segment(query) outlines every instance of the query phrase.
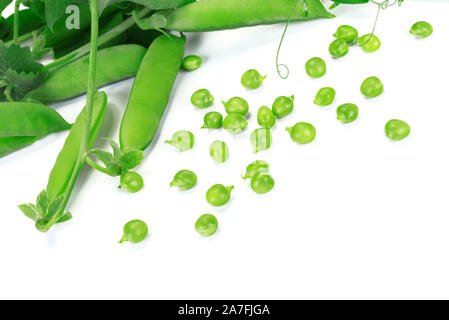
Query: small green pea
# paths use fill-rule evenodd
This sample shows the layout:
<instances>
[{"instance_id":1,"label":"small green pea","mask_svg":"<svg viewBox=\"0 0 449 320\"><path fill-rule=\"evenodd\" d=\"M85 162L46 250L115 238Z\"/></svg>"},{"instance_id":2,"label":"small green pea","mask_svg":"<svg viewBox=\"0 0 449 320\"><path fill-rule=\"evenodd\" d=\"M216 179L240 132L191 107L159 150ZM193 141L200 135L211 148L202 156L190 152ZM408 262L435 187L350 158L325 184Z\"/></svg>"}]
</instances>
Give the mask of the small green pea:
<instances>
[{"instance_id":1,"label":"small green pea","mask_svg":"<svg viewBox=\"0 0 449 320\"><path fill-rule=\"evenodd\" d=\"M366 52L371 53L376 51L380 48L381 44L380 40L376 35L372 34L366 34L358 39L357 41L359 46Z\"/></svg>"},{"instance_id":2,"label":"small green pea","mask_svg":"<svg viewBox=\"0 0 449 320\"><path fill-rule=\"evenodd\" d=\"M279 118L283 118L292 113L294 106L294 94L290 97L282 96L277 98L274 102L272 106L272 110L275 116Z\"/></svg>"},{"instance_id":3,"label":"small green pea","mask_svg":"<svg viewBox=\"0 0 449 320\"><path fill-rule=\"evenodd\" d=\"M385 126L385 133L388 138L395 141L399 141L404 139L409 136L411 130L409 124L401 120L394 119L389 121L388 121Z\"/></svg>"},{"instance_id":4,"label":"small green pea","mask_svg":"<svg viewBox=\"0 0 449 320\"><path fill-rule=\"evenodd\" d=\"M292 127L286 128L286 129L290 134L291 139L299 144L306 144L310 143L315 139L316 135L316 130L314 126L312 124L303 122L299 122Z\"/></svg>"},{"instance_id":5,"label":"small green pea","mask_svg":"<svg viewBox=\"0 0 449 320\"><path fill-rule=\"evenodd\" d=\"M269 171L269 164L266 162L262 160L256 160L247 166L245 176L241 175L244 180L251 178L257 174L262 173L268 173Z\"/></svg>"},{"instance_id":6,"label":"small green pea","mask_svg":"<svg viewBox=\"0 0 449 320\"><path fill-rule=\"evenodd\" d=\"M336 39L330 44L329 49L329 53L335 58L339 58L345 56L348 52L349 51L348 46L345 40L341 39Z\"/></svg>"},{"instance_id":7,"label":"small green pea","mask_svg":"<svg viewBox=\"0 0 449 320\"><path fill-rule=\"evenodd\" d=\"M334 33L334 37L338 39L343 39L347 44L352 43L356 40L358 36L358 32L354 27L347 25L341 25L337 30L335 34Z\"/></svg>"},{"instance_id":8,"label":"small green pea","mask_svg":"<svg viewBox=\"0 0 449 320\"><path fill-rule=\"evenodd\" d=\"M222 127L223 120L223 116L218 112L213 111L206 114L204 118L204 123L202 127L202 128L213 129L217 129Z\"/></svg>"},{"instance_id":9,"label":"small green pea","mask_svg":"<svg viewBox=\"0 0 449 320\"><path fill-rule=\"evenodd\" d=\"M337 119L344 123L349 123L354 121L357 119L359 111L357 105L351 103L347 103L347 104L340 105L337 109Z\"/></svg>"},{"instance_id":10,"label":"small green pea","mask_svg":"<svg viewBox=\"0 0 449 320\"><path fill-rule=\"evenodd\" d=\"M192 189L197 183L197 178L196 174L192 171L188 170L182 170L178 172L177 172L173 180L170 184L171 187L178 187L180 191L181 190L184 191Z\"/></svg>"},{"instance_id":11,"label":"small green pea","mask_svg":"<svg viewBox=\"0 0 449 320\"><path fill-rule=\"evenodd\" d=\"M421 39L429 37L433 32L433 28L431 24L430 23L423 21L419 21L421 22L417 22L411 27L410 32L410 34L414 35L416 38L420 38Z\"/></svg>"},{"instance_id":12,"label":"small green pea","mask_svg":"<svg viewBox=\"0 0 449 320\"><path fill-rule=\"evenodd\" d=\"M182 130L177 132L173 135L172 139L170 140L165 141L165 143L169 144L175 147L178 151L183 152L189 150L193 148L195 142L195 138L193 134L189 131Z\"/></svg>"},{"instance_id":13,"label":"small green pea","mask_svg":"<svg viewBox=\"0 0 449 320\"><path fill-rule=\"evenodd\" d=\"M260 128L253 131L250 136L250 142L254 152L255 153L266 150L270 148L272 143L272 136L270 130L271 129L262 128Z\"/></svg>"},{"instance_id":14,"label":"small green pea","mask_svg":"<svg viewBox=\"0 0 449 320\"><path fill-rule=\"evenodd\" d=\"M275 184L275 182L272 176L266 173L259 173L257 174L251 178L251 186L252 190L258 194L263 194L267 193L272 190Z\"/></svg>"},{"instance_id":15,"label":"small green pea","mask_svg":"<svg viewBox=\"0 0 449 320\"><path fill-rule=\"evenodd\" d=\"M217 140L210 145L209 151L211 158L215 160L217 162L223 163L227 161L229 157L229 149L225 142Z\"/></svg>"},{"instance_id":16,"label":"small green pea","mask_svg":"<svg viewBox=\"0 0 449 320\"><path fill-rule=\"evenodd\" d=\"M203 109L206 108L210 107L213 103L214 102L214 98L208 89L201 89L199 90L198 90L194 93L193 94L191 98L191 102L195 107Z\"/></svg>"},{"instance_id":17,"label":"small green pea","mask_svg":"<svg viewBox=\"0 0 449 320\"><path fill-rule=\"evenodd\" d=\"M122 174L120 178L120 188L130 193L135 193L141 190L144 182L142 176L135 172L127 172L123 174Z\"/></svg>"},{"instance_id":18,"label":"small green pea","mask_svg":"<svg viewBox=\"0 0 449 320\"><path fill-rule=\"evenodd\" d=\"M265 106L261 106L263 107L260 107L257 116L257 120L259 125L263 128L271 129L275 124L276 119L272 110Z\"/></svg>"},{"instance_id":19,"label":"small green pea","mask_svg":"<svg viewBox=\"0 0 449 320\"><path fill-rule=\"evenodd\" d=\"M244 116L245 115L247 114L249 110L249 106L248 102L244 99L240 97L232 97L228 102L222 101L226 111L228 114L233 113L238 113Z\"/></svg>"},{"instance_id":20,"label":"small green pea","mask_svg":"<svg viewBox=\"0 0 449 320\"><path fill-rule=\"evenodd\" d=\"M364 80L361 86L361 92L365 97L369 98L373 98L378 96L382 94L384 90L384 86L382 82L378 77L372 76Z\"/></svg>"},{"instance_id":21,"label":"small green pea","mask_svg":"<svg viewBox=\"0 0 449 320\"><path fill-rule=\"evenodd\" d=\"M132 220L125 224L123 232L123 236L119 242L120 243L122 243L128 241L135 244L138 243L142 242L147 237L148 233L148 228L147 224L143 221L139 220Z\"/></svg>"},{"instance_id":22,"label":"small green pea","mask_svg":"<svg viewBox=\"0 0 449 320\"><path fill-rule=\"evenodd\" d=\"M241 79L241 82L244 87L251 90L256 89L260 87L267 76L262 76L258 71L254 69L250 69L244 73Z\"/></svg>"},{"instance_id":23,"label":"small green pea","mask_svg":"<svg viewBox=\"0 0 449 320\"><path fill-rule=\"evenodd\" d=\"M183 69L189 71L193 71L199 69L201 66L203 61L201 57L194 55L191 55L187 56L183 59L182 66Z\"/></svg>"},{"instance_id":24,"label":"small green pea","mask_svg":"<svg viewBox=\"0 0 449 320\"><path fill-rule=\"evenodd\" d=\"M231 193L234 188L234 186L225 187L224 185L220 184L216 184L209 189L206 194L206 199L209 204L213 206L219 207L224 205L229 202L229 201L231 197Z\"/></svg>"},{"instance_id":25,"label":"small green pea","mask_svg":"<svg viewBox=\"0 0 449 320\"><path fill-rule=\"evenodd\" d=\"M325 75L326 71L326 65L325 61L321 58L317 57L314 57L307 61L305 67L306 72L310 77L315 78L319 78Z\"/></svg>"},{"instance_id":26,"label":"small green pea","mask_svg":"<svg viewBox=\"0 0 449 320\"><path fill-rule=\"evenodd\" d=\"M318 105L319 106L328 106L332 104L334 100L336 95L336 91L333 88L329 87L325 87L320 89L316 95L314 102L314 104Z\"/></svg>"},{"instance_id":27,"label":"small green pea","mask_svg":"<svg viewBox=\"0 0 449 320\"><path fill-rule=\"evenodd\" d=\"M218 227L218 222L217 218L213 215L209 214L203 214L203 215L199 217L195 224L195 229L201 236L208 237L212 235L217 231Z\"/></svg>"},{"instance_id":28,"label":"small green pea","mask_svg":"<svg viewBox=\"0 0 449 320\"><path fill-rule=\"evenodd\" d=\"M238 113L232 113L225 117L225 118L223 122L223 127L224 129L229 131L234 134L238 134L242 132L247 128L248 124L248 122L244 116Z\"/></svg>"}]
</instances>

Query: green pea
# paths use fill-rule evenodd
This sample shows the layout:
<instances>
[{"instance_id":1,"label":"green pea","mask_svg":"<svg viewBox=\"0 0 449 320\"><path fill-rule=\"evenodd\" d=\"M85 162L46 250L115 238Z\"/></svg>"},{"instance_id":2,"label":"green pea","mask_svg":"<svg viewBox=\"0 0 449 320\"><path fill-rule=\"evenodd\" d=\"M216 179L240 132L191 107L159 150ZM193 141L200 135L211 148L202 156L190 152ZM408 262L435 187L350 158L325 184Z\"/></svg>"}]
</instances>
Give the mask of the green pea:
<instances>
[{"instance_id":1,"label":"green pea","mask_svg":"<svg viewBox=\"0 0 449 320\"><path fill-rule=\"evenodd\" d=\"M334 99L335 99L336 93L334 89L330 87L325 87L320 89L316 95L314 102L314 104L318 105L319 106L328 106L333 103Z\"/></svg>"},{"instance_id":2,"label":"green pea","mask_svg":"<svg viewBox=\"0 0 449 320\"><path fill-rule=\"evenodd\" d=\"M423 21L419 21L421 22L417 22L411 27L410 32L410 34L414 35L416 38L420 38L420 39L429 37L433 32L433 28L431 24L427 22Z\"/></svg>"},{"instance_id":3,"label":"green pea","mask_svg":"<svg viewBox=\"0 0 449 320\"><path fill-rule=\"evenodd\" d=\"M142 176L135 172L127 172L123 174L122 174L120 178L120 187L124 190L130 193L135 193L141 190L144 182Z\"/></svg>"},{"instance_id":4,"label":"green pea","mask_svg":"<svg viewBox=\"0 0 449 320\"><path fill-rule=\"evenodd\" d=\"M372 34L366 34L358 39L357 41L360 47L366 52L371 53L376 51L380 48L381 44L380 40L376 35Z\"/></svg>"},{"instance_id":5,"label":"green pea","mask_svg":"<svg viewBox=\"0 0 449 320\"><path fill-rule=\"evenodd\" d=\"M204 119L204 123L202 127L203 128L213 129L217 129L222 127L223 120L223 116L219 113L214 111L215 112L210 112L205 115Z\"/></svg>"},{"instance_id":6,"label":"green pea","mask_svg":"<svg viewBox=\"0 0 449 320\"><path fill-rule=\"evenodd\" d=\"M399 141L404 139L409 136L411 130L409 124L401 120L394 119L389 121L388 121L385 126L385 133L388 138L395 141Z\"/></svg>"},{"instance_id":7,"label":"green pea","mask_svg":"<svg viewBox=\"0 0 449 320\"><path fill-rule=\"evenodd\" d=\"M361 86L361 92L365 97L369 98L373 98L378 96L382 94L384 90L384 86L382 82L378 77L372 76L364 80Z\"/></svg>"},{"instance_id":8,"label":"green pea","mask_svg":"<svg viewBox=\"0 0 449 320\"><path fill-rule=\"evenodd\" d=\"M326 71L326 64L324 60L318 57L314 57L307 61L305 66L306 72L310 77L315 78L319 78L325 75Z\"/></svg>"},{"instance_id":9,"label":"green pea","mask_svg":"<svg viewBox=\"0 0 449 320\"><path fill-rule=\"evenodd\" d=\"M315 139L316 135L316 130L314 126L312 124L303 122L299 122L292 127L286 128L286 129L290 134L291 139L299 144L306 144L310 143Z\"/></svg>"},{"instance_id":10,"label":"green pea","mask_svg":"<svg viewBox=\"0 0 449 320\"><path fill-rule=\"evenodd\" d=\"M147 224L143 221L139 220L132 220L125 224L123 232L123 236L119 243L122 243L128 241L135 244L138 243L142 242L147 237L148 233L148 228Z\"/></svg>"},{"instance_id":11,"label":"green pea","mask_svg":"<svg viewBox=\"0 0 449 320\"><path fill-rule=\"evenodd\" d=\"M234 188L234 186L225 187L224 185L220 184L216 184L209 189L206 194L206 199L209 204L213 206L219 207L224 205L229 202L231 195L231 193Z\"/></svg>"},{"instance_id":12,"label":"green pea","mask_svg":"<svg viewBox=\"0 0 449 320\"><path fill-rule=\"evenodd\" d=\"M251 90L256 89L260 87L267 76L262 76L258 71L254 69L250 69L244 73L241 79L241 82L244 87Z\"/></svg>"},{"instance_id":13,"label":"green pea","mask_svg":"<svg viewBox=\"0 0 449 320\"><path fill-rule=\"evenodd\" d=\"M272 190L275 184L275 182L272 176L266 173L259 173L257 174L251 178L251 186L252 190L258 194L263 194L267 193Z\"/></svg>"},{"instance_id":14,"label":"green pea","mask_svg":"<svg viewBox=\"0 0 449 320\"><path fill-rule=\"evenodd\" d=\"M248 122L244 116L238 113L232 113L227 116L226 117L223 122L223 127L224 129L229 131L234 134L238 134L245 130L248 126Z\"/></svg>"},{"instance_id":15,"label":"green pea","mask_svg":"<svg viewBox=\"0 0 449 320\"><path fill-rule=\"evenodd\" d=\"M175 147L178 151L183 152L189 150L193 148L195 141L195 139L194 134L188 131L183 130L176 132L173 136L171 140L168 140L164 142Z\"/></svg>"},{"instance_id":16,"label":"green pea","mask_svg":"<svg viewBox=\"0 0 449 320\"><path fill-rule=\"evenodd\" d=\"M208 214L203 214L203 215L199 217L195 224L195 229L201 236L208 237L214 234L218 228L218 221L214 215Z\"/></svg>"},{"instance_id":17,"label":"green pea","mask_svg":"<svg viewBox=\"0 0 449 320\"><path fill-rule=\"evenodd\" d=\"M352 43L356 40L358 36L358 32L354 27L347 25L341 25L337 30L335 34L334 33L334 37L338 39L343 39L347 44Z\"/></svg>"},{"instance_id":18,"label":"green pea","mask_svg":"<svg viewBox=\"0 0 449 320\"><path fill-rule=\"evenodd\" d=\"M253 131L250 136L250 142L254 152L256 153L260 151L263 151L269 149L272 143L272 136L270 130L271 129L261 128L260 128Z\"/></svg>"},{"instance_id":19,"label":"green pea","mask_svg":"<svg viewBox=\"0 0 449 320\"><path fill-rule=\"evenodd\" d=\"M191 98L191 102L195 107L203 109L206 108L210 107L213 103L214 102L214 98L208 89L201 89L199 90L198 90L193 94Z\"/></svg>"},{"instance_id":20,"label":"green pea","mask_svg":"<svg viewBox=\"0 0 449 320\"><path fill-rule=\"evenodd\" d=\"M199 69L201 66L203 61L201 57L194 55L191 55L187 56L183 59L182 66L183 69L189 71L193 71Z\"/></svg>"},{"instance_id":21,"label":"green pea","mask_svg":"<svg viewBox=\"0 0 449 320\"><path fill-rule=\"evenodd\" d=\"M211 158L215 160L217 162L223 163L227 161L229 157L229 149L225 142L217 140L210 145L209 151Z\"/></svg>"},{"instance_id":22,"label":"green pea","mask_svg":"<svg viewBox=\"0 0 449 320\"><path fill-rule=\"evenodd\" d=\"M347 103L347 104L340 105L337 109L337 119L344 123L349 123L354 121L357 119L359 111L357 105L351 103Z\"/></svg>"},{"instance_id":23,"label":"green pea","mask_svg":"<svg viewBox=\"0 0 449 320\"><path fill-rule=\"evenodd\" d=\"M197 177L195 173L189 170L182 170L175 174L173 181L170 184L171 187L178 187L179 189L180 190L184 191L192 189L197 183Z\"/></svg>"},{"instance_id":24,"label":"green pea","mask_svg":"<svg viewBox=\"0 0 449 320\"><path fill-rule=\"evenodd\" d=\"M348 46L345 40L341 39L336 39L330 44L329 49L329 53L335 58L339 58L345 56L348 52L349 51Z\"/></svg>"},{"instance_id":25,"label":"green pea","mask_svg":"<svg viewBox=\"0 0 449 320\"><path fill-rule=\"evenodd\" d=\"M272 106L272 110L275 116L279 118L281 118L285 117L290 114L293 110L294 106L294 94L290 97L282 96L277 98L274 102Z\"/></svg>"},{"instance_id":26,"label":"green pea","mask_svg":"<svg viewBox=\"0 0 449 320\"><path fill-rule=\"evenodd\" d=\"M232 97L228 102L222 101L222 102L225 107L225 109L228 114L233 113L238 113L242 115L246 115L247 114L249 110L249 106L248 102L244 99L240 97Z\"/></svg>"},{"instance_id":27,"label":"green pea","mask_svg":"<svg viewBox=\"0 0 449 320\"><path fill-rule=\"evenodd\" d=\"M275 124L276 119L272 110L265 106L261 106L263 107L260 107L257 116L257 120L259 125L263 128L271 129Z\"/></svg>"},{"instance_id":28,"label":"green pea","mask_svg":"<svg viewBox=\"0 0 449 320\"><path fill-rule=\"evenodd\" d=\"M247 166L245 176L241 175L244 180L251 178L260 173L268 173L269 171L269 164L266 162L262 160L256 160Z\"/></svg>"}]
</instances>

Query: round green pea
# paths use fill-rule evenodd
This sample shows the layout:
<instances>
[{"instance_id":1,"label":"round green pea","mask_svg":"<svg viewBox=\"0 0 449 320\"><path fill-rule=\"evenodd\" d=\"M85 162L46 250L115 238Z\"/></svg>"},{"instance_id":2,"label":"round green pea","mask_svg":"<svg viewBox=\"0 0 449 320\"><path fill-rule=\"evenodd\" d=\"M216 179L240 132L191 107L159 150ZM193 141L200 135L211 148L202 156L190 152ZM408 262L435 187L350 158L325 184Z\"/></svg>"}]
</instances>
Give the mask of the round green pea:
<instances>
[{"instance_id":1,"label":"round green pea","mask_svg":"<svg viewBox=\"0 0 449 320\"><path fill-rule=\"evenodd\" d=\"M199 217L195 224L195 229L201 236L208 237L212 235L217 231L218 227L218 222L217 218L213 215L209 214L203 214L203 215Z\"/></svg>"},{"instance_id":2,"label":"round green pea","mask_svg":"<svg viewBox=\"0 0 449 320\"><path fill-rule=\"evenodd\" d=\"M224 185L220 184L216 184L209 189L206 194L206 199L209 204L213 206L219 207L224 205L228 203L231 197L231 193L234 188L234 186L225 187Z\"/></svg>"},{"instance_id":3,"label":"round green pea","mask_svg":"<svg viewBox=\"0 0 449 320\"><path fill-rule=\"evenodd\" d=\"M279 118L283 118L292 113L294 106L294 95L290 96L292 97L281 96L279 97L273 102L272 109L274 115Z\"/></svg>"},{"instance_id":4,"label":"round green pea","mask_svg":"<svg viewBox=\"0 0 449 320\"><path fill-rule=\"evenodd\" d=\"M130 193L135 193L141 190L144 182L142 176L135 172L127 172L123 174L122 174L120 178L120 188Z\"/></svg>"},{"instance_id":5,"label":"round green pea","mask_svg":"<svg viewBox=\"0 0 449 320\"><path fill-rule=\"evenodd\" d=\"M336 95L336 91L333 88L329 87L324 87L319 90L315 97L314 104L318 105L319 106L328 106L333 103L334 100Z\"/></svg>"},{"instance_id":6,"label":"round green pea","mask_svg":"<svg viewBox=\"0 0 449 320\"><path fill-rule=\"evenodd\" d=\"M307 61L305 67L306 72L310 77L315 78L319 78L325 75L326 71L326 65L325 61L321 58L317 57L314 57Z\"/></svg>"},{"instance_id":7,"label":"round green pea","mask_svg":"<svg viewBox=\"0 0 449 320\"><path fill-rule=\"evenodd\" d=\"M267 193L272 190L275 184L275 182L272 176L266 173L258 173L251 178L251 186L252 190L258 194L263 194Z\"/></svg>"},{"instance_id":8,"label":"round green pea","mask_svg":"<svg viewBox=\"0 0 449 320\"><path fill-rule=\"evenodd\" d=\"M260 107L257 116L257 120L259 125L263 128L271 129L275 124L276 119L272 110L265 106L261 106L263 107Z\"/></svg>"},{"instance_id":9,"label":"round green pea","mask_svg":"<svg viewBox=\"0 0 449 320\"><path fill-rule=\"evenodd\" d=\"M225 117L223 121L223 127L224 129L229 131L234 134L238 134L245 130L248 126L248 122L244 116L238 113L232 113Z\"/></svg>"},{"instance_id":10,"label":"round green pea","mask_svg":"<svg viewBox=\"0 0 449 320\"><path fill-rule=\"evenodd\" d=\"M213 111L208 113L204 116L204 123L202 127L202 128L213 129L217 129L222 127L223 120L223 116L218 112Z\"/></svg>"},{"instance_id":11,"label":"round green pea","mask_svg":"<svg viewBox=\"0 0 449 320\"><path fill-rule=\"evenodd\" d=\"M147 237L148 233L148 228L147 224L143 221L139 220L132 220L125 224L123 232L123 236L119 243L122 243L128 241L135 244L138 243L142 242Z\"/></svg>"},{"instance_id":12,"label":"round green pea","mask_svg":"<svg viewBox=\"0 0 449 320\"><path fill-rule=\"evenodd\" d=\"M259 151L263 151L269 149L272 143L272 136L270 130L271 129L264 128L260 128L253 131L250 136L250 142L253 149L254 153L258 153Z\"/></svg>"},{"instance_id":13,"label":"round green pea","mask_svg":"<svg viewBox=\"0 0 449 320\"><path fill-rule=\"evenodd\" d=\"M306 144L310 143L315 139L316 135L316 130L314 126L312 124L303 122L299 122L292 127L286 128L290 135L291 139L299 144Z\"/></svg>"},{"instance_id":14,"label":"round green pea","mask_svg":"<svg viewBox=\"0 0 449 320\"><path fill-rule=\"evenodd\" d=\"M249 110L249 106L248 102L244 99L240 97L232 97L228 102L222 101L226 111L228 114L233 113L238 113L244 116L245 115L247 114Z\"/></svg>"},{"instance_id":15,"label":"round green pea","mask_svg":"<svg viewBox=\"0 0 449 320\"><path fill-rule=\"evenodd\" d=\"M384 90L384 86L382 82L378 77L372 76L364 80L361 86L361 92L365 97L369 98L373 98L378 96L382 94Z\"/></svg>"},{"instance_id":16,"label":"round green pea","mask_svg":"<svg viewBox=\"0 0 449 320\"><path fill-rule=\"evenodd\" d=\"M229 149L225 142L217 140L210 145L209 151L211 158L215 160L217 162L223 163L227 161L229 157Z\"/></svg>"},{"instance_id":17,"label":"round green pea","mask_svg":"<svg viewBox=\"0 0 449 320\"><path fill-rule=\"evenodd\" d=\"M183 59L182 66L183 69L189 71L193 71L199 69L201 66L203 61L201 57L194 55L191 55L187 56Z\"/></svg>"},{"instance_id":18,"label":"round green pea","mask_svg":"<svg viewBox=\"0 0 449 320\"><path fill-rule=\"evenodd\" d=\"M388 121L385 126L385 133L388 138L394 141L399 141L404 139L409 136L411 130L409 124L401 120L395 119Z\"/></svg>"},{"instance_id":19,"label":"round green pea","mask_svg":"<svg viewBox=\"0 0 449 320\"><path fill-rule=\"evenodd\" d=\"M244 180L249 179L260 173L268 173L269 171L269 164L266 162L262 160L256 160L247 166L245 176L241 175Z\"/></svg>"},{"instance_id":20,"label":"round green pea","mask_svg":"<svg viewBox=\"0 0 449 320\"><path fill-rule=\"evenodd\" d=\"M381 44L380 40L376 35L372 34L366 34L358 39L357 41L359 46L366 52L371 53L376 51L380 48Z\"/></svg>"},{"instance_id":21,"label":"round green pea","mask_svg":"<svg viewBox=\"0 0 449 320\"><path fill-rule=\"evenodd\" d=\"M357 105L351 103L347 103L347 104L340 105L337 109L337 120L339 120L344 123L349 123L354 121L357 119L359 112Z\"/></svg>"},{"instance_id":22,"label":"round green pea","mask_svg":"<svg viewBox=\"0 0 449 320\"><path fill-rule=\"evenodd\" d=\"M214 102L214 98L208 89L201 89L199 90L198 90L194 93L193 94L191 98L191 102L195 107L203 109L206 108L210 107L213 103Z\"/></svg>"},{"instance_id":23,"label":"round green pea","mask_svg":"<svg viewBox=\"0 0 449 320\"><path fill-rule=\"evenodd\" d=\"M429 37L433 32L433 28L431 24L430 23L423 21L419 21L421 22L417 22L411 27L410 32L410 34L414 35L416 38L420 38L421 39Z\"/></svg>"},{"instance_id":24,"label":"round green pea","mask_svg":"<svg viewBox=\"0 0 449 320\"><path fill-rule=\"evenodd\" d=\"M193 134L189 131L182 130L177 132L173 135L172 139L170 140L165 141L165 143L169 144L176 148L178 151L183 152L189 150L193 148L195 142L195 138Z\"/></svg>"},{"instance_id":25,"label":"round green pea","mask_svg":"<svg viewBox=\"0 0 449 320\"><path fill-rule=\"evenodd\" d=\"M329 53L335 58L339 58L345 56L348 52L349 51L348 46L345 40L341 39L336 39L330 44L329 49Z\"/></svg>"},{"instance_id":26,"label":"round green pea","mask_svg":"<svg viewBox=\"0 0 449 320\"><path fill-rule=\"evenodd\" d=\"M251 90L256 89L260 87L267 76L262 76L258 71L254 69L250 69L244 73L241 79L241 84L246 88Z\"/></svg>"},{"instance_id":27,"label":"round green pea","mask_svg":"<svg viewBox=\"0 0 449 320\"><path fill-rule=\"evenodd\" d=\"M344 40L347 44L352 43L356 40L358 36L358 32L354 27L347 25L341 25L337 30L335 34L334 35L335 38Z\"/></svg>"},{"instance_id":28,"label":"round green pea","mask_svg":"<svg viewBox=\"0 0 449 320\"><path fill-rule=\"evenodd\" d=\"M180 190L184 191L192 189L197 183L197 178L196 174L192 171L188 170L182 170L178 172L177 172L173 180L170 184L171 187L176 187Z\"/></svg>"}]
</instances>

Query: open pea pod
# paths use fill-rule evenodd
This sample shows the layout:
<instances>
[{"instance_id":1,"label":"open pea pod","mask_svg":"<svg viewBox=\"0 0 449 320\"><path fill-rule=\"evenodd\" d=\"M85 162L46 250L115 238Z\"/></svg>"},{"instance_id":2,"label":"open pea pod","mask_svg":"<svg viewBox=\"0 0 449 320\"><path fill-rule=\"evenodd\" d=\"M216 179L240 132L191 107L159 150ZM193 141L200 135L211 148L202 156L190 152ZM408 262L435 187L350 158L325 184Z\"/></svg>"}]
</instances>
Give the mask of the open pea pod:
<instances>
[{"instance_id":1,"label":"open pea pod","mask_svg":"<svg viewBox=\"0 0 449 320\"><path fill-rule=\"evenodd\" d=\"M52 133L63 131L70 129L70 124L65 121L56 111L44 105L34 103L14 102L5 102L0 104L0 157L10 153L33 143L39 139L44 137Z\"/></svg>"}]
</instances>

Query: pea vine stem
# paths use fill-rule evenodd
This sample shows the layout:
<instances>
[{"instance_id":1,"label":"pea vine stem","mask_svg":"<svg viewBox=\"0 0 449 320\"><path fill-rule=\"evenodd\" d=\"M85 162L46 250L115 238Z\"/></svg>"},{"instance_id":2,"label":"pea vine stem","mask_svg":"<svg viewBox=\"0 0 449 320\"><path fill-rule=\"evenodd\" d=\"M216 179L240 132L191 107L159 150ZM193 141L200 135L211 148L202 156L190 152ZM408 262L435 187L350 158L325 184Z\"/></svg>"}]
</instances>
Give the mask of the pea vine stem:
<instances>
[{"instance_id":1,"label":"pea vine stem","mask_svg":"<svg viewBox=\"0 0 449 320\"><path fill-rule=\"evenodd\" d=\"M14 23L13 36L13 40L15 44L19 44L19 11L22 0L17 0L15 1L14 12Z\"/></svg>"}]
</instances>

